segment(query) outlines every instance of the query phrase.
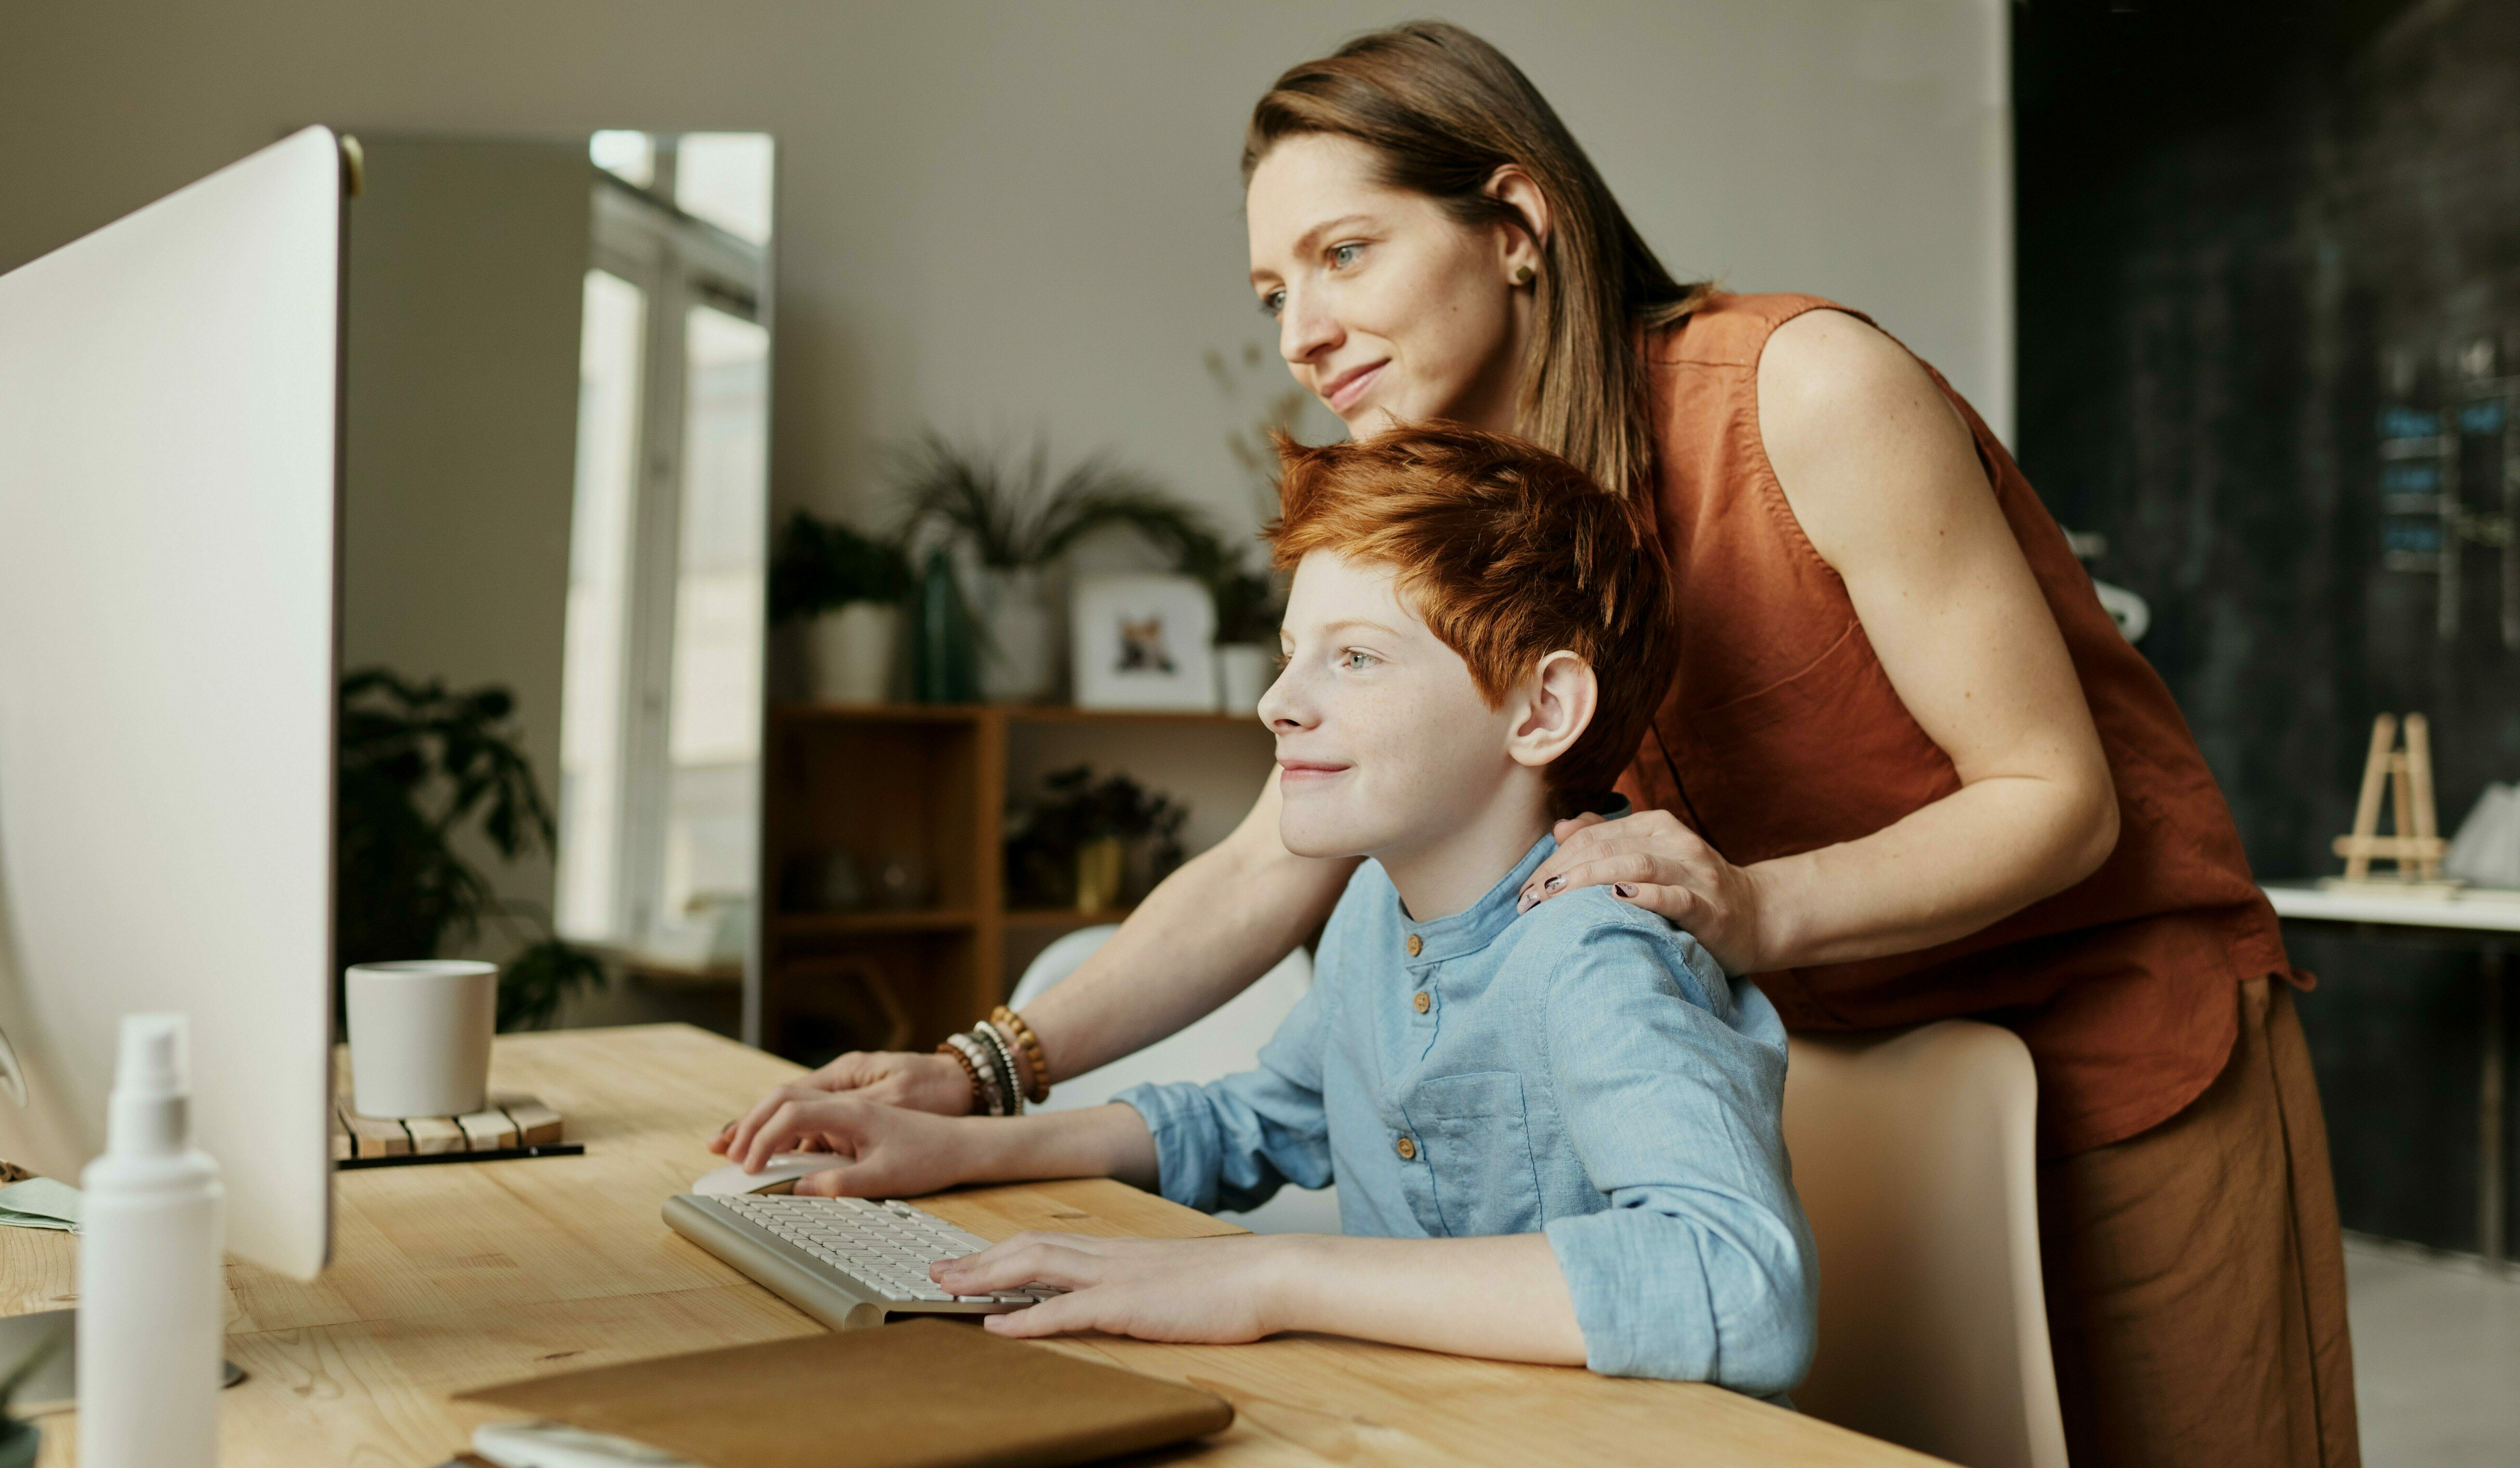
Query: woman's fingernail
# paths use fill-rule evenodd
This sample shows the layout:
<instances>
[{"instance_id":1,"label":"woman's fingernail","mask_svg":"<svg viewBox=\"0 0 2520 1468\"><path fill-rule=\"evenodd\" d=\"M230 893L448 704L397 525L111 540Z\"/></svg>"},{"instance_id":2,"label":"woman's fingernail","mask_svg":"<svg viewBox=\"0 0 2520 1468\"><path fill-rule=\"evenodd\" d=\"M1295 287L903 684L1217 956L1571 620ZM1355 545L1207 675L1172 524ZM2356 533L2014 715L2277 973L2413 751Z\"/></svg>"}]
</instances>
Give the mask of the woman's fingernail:
<instances>
[{"instance_id":1,"label":"woman's fingernail","mask_svg":"<svg viewBox=\"0 0 2520 1468\"><path fill-rule=\"evenodd\" d=\"M1622 899L1633 899L1636 895L1636 889L1633 884L1625 883L1617 883L1613 885L1613 894Z\"/></svg>"},{"instance_id":2,"label":"woman's fingernail","mask_svg":"<svg viewBox=\"0 0 2520 1468\"><path fill-rule=\"evenodd\" d=\"M1517 906L1517 912L1527 912L1538 900L1538 894L1534 889L1526 888L1519 895Z\"/></svg>"},{"instance_id":3,"label":"woman's fingernail","mask_svg":"<svg viewBox=\"0 0 2520 1468\"><path fill-rule=\"evenodd\" d=\"M1562 874L1553 877L1544 884L1544 891L1553 892L1560 888L1565 882L1565 878Z\"/></svg>"}]
</instances>

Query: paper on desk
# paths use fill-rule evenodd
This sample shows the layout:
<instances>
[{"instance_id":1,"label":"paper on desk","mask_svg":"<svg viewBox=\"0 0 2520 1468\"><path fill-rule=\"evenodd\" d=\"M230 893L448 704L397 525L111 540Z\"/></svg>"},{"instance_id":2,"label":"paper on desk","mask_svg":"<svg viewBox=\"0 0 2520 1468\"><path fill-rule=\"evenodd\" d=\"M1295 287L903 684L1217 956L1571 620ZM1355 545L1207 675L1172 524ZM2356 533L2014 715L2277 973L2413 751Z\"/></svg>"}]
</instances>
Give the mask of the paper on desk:
<instances>
[{"instance_id":1,"label":"paper on desk","mask_svg":"<svg viewBox=\"0 0 2520 1468\"><path fill-rule=\"evenodd\" d=\"M53 1179L34 1178L0 1187L0 1225L78 1231L82 1194L76 1188Z\"/></svg>"}]
</instances>

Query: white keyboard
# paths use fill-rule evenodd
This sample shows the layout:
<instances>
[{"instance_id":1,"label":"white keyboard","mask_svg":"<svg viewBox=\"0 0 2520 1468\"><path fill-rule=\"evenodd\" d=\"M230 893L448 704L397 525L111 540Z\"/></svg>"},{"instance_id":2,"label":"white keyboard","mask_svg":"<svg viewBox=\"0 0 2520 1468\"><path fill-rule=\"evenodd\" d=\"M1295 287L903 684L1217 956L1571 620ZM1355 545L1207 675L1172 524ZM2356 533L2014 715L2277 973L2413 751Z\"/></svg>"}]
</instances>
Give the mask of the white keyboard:
<instances>
[{"instance_id":1,"label":"white keyboard","mask_svg":"<svg viewBox=\"0 0 2520 1468\"><path fill-rule=\"evenodd\" d=\"M771 1194L724 1196L676 1195L665 1202L664 1220L679 1232L835 1330L877 1325L895 1313L995 1313L1027 1306L1059 1291L1045 1285L982 1296L956 1296L937 1287L928 1276L929 1264L988 1248L988 1242L908 1203Z\"/></svg>"}]
</instances>

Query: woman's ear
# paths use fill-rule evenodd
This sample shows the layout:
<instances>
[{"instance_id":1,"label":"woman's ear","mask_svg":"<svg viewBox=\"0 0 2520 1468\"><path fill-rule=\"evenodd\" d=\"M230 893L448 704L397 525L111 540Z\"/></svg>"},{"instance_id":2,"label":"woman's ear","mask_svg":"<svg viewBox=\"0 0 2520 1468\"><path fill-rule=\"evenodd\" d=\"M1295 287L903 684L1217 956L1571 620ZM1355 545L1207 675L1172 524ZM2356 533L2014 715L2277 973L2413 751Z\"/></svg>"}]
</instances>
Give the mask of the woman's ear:
<instances>
[{"instance_id":1,"label":"woman's ear","mask_svg":"<svg viewBox=\"0 0 2520 1468\"><path fill-rule=\"evenodd\" d=\"M1544 264L1544 248L1554 223L1548 200L1534 179L1518 165L1505 164L1493 171L1483 191L1514 210L1523 219L1524 231L1509 232L1505 264L1510 276L1525 270L1537 272Z\"/></svg>"},{"instance_id":2,"label":"woman's ear","mask_svg":"<svg viewBox=\"0 0 2520 1468\"><path fill-rule=\"evenodd\" d=\"M1590 664L1572 651L1560 650L1548 654L1522 690L1522 709L1509 739L1508 753L1517 763L1530 768L1543 767L1565 755L1586 732L1598 708L1598 682Z\"/></svg>"}]
</instances>

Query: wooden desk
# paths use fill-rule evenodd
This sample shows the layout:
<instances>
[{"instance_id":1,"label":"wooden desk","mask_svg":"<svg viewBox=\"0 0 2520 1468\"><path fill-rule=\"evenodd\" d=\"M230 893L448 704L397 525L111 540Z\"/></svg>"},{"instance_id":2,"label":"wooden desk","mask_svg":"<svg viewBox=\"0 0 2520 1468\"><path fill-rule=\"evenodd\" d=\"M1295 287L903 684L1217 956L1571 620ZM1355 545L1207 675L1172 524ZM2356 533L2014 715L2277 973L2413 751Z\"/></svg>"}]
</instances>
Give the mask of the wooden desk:
<instances>
[{"instance_id":1,"label":"wooden desk","mask_svg":"<svg viewBox=\"0 0 2520 1468\"><path fill-rule=\"evenodd\" d=\"M575 1158L374 1170L338 1175L334 1266L310 1286L232 1264L229 1355L249 1376L223 1399L225 1468L354 1463L364 1468L431 1468L465 1446L474 1425L498 1413L446 1401L448 1393L532 1374L819 1332L821 1326L665 1227L660 1203L717 1162L702 1146L713 1126L799 1068L691 1027L667 1025L501 1038L493 1059L494 1087L535 1093L562 1110L588 1154ZM1922 1465L1935 1460L1708 1386L1601 1379L1581 1370L1487 1362L1323 1337L1285 1337L1252 1345L1188 1347L1081 1336L1044 1345L1215 1391L1237 1404L1238 1423L1194 1457L1221 1465L1584 1464L1686 1459L1694 1464ZM1163 1237L1240 1232L1231 1224L1101 1179L975 1189L926 1200L924 1206L991 1239L1029 1227ZM73 1298L73 1242L63 1234L0 1227L0 1315L60 1307ZM69 1468L73 1417L46 1417L43 1468Z\"/></svg>"}]
</instances>

